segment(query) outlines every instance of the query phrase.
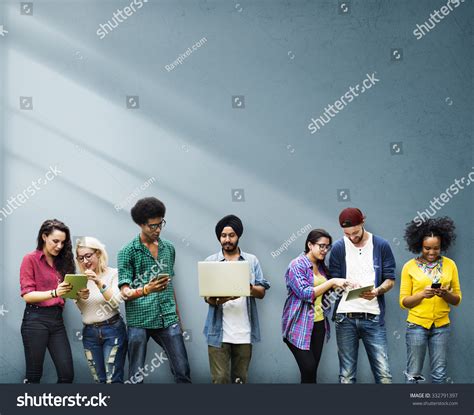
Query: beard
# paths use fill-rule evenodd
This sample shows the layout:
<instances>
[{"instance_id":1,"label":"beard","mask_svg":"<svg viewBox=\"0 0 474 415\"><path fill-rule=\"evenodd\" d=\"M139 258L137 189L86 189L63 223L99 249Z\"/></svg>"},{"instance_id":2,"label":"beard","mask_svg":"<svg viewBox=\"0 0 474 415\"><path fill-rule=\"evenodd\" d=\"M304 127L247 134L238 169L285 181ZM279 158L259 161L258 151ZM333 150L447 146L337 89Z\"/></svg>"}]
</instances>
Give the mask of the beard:
<instances>
[{"instance_id":1,"label":"beard","mask_svg":"<svg viewBox=\"0 0 474 415\"><path fill-rule=\"evenodd\" d=\"M239 244L228 243L226 243L222 245L223 250L227 252L231 252L235 251L238 245Z\"/></svg>"},{"instance_id":2,"label":"beard","mask_svg":"<svg viewBox=\"0 0 474 415\"><path fill-rule=\"evenodd\" d=\"M365 230L366 229L362 228L362 232L361 236L357 236L353 239L349 238L353 244L357 244L361 242L362 241L365 234Z\"/></svg>"}]
</instances>

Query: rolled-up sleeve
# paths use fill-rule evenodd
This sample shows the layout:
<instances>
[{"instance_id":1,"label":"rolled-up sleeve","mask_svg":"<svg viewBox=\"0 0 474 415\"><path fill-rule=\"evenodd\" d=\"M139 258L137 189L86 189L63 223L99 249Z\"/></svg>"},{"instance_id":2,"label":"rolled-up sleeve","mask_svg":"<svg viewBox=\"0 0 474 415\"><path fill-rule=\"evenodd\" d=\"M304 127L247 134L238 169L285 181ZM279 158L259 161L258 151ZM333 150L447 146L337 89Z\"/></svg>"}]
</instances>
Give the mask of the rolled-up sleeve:
<instances>
[{"instance_id":1,"label":"rolled-up sleeve","mask_svg":"<svg viewBox=\"0 0 474 415\"><path fill-rule=\"evenodd\" d=\"M258 259L255 259L255 261L253 265L253 271L255 278L255 285L261 286L265 288L267 291L270 287L270 283L264 278L262 269Z\"/></svg>"},{"instance_id":2,"label":"rolled-up sleeve","mask_svg":"<svg viewBox=\"0 0 474 415\"><path fill-rule=\"evenodd\" d=\"M391 279L395 279L395 272L396 264L394 256L390 246L386 241L382 247L382 280Z\"/></svg>"},{"instance_id":3,"label":"rolled-up sleeve","mask_svg":"<svg viewBox=\"0 0 474 415\"><path fill-rule=\"evenodd\" d=\"M308 283L306 276L307 269L300 264L291 264L285 276L287 287L292 290L295 295L300 299L304 301L310 302L314 302L314 287Z\"/></svg>"},{"instance_id":4,"label":"rolled-up sleeve","mask_svg":"<svg viewBox=\"0 0 474 415\"><path fill-rule=\"evenodd\" d=\"M122 249L118 254L118 284L119 288L126 284L131 285L133 281L134 273L133 265L131 261L131 255L127 249Z\"/></svg>"},{"instance_id":5,"label":"rolled-up sleeve","mask_svg":"<svg viewBox=\"0 0 474 415\"><path fill-rule=\"evenodd\" d=\"M20 295L23 296L28 293L36 291L36 282L35 277L33 260L28 256L23 259L20 269L20 287L21 291Z\"/></svg>"}]
</instances>

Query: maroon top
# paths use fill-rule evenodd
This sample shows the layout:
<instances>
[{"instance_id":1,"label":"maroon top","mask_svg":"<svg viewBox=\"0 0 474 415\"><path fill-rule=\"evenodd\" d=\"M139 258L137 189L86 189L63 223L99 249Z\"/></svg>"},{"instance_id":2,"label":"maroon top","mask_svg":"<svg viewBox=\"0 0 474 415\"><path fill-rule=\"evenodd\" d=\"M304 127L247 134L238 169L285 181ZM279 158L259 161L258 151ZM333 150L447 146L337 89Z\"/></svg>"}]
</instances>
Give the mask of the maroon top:
<instances>
[{"instance_id":1,"label":"maroon top","mask_svg":"<svg viewBox=\"0 0 474 415\"><path fill-rule=\"evenodd\" d=\"M41 250L36 250L24 256L20 270L20 278L21 296L34 291L48 291L56 289L59 282L61 282L63 279L59 272L48 264L44 252ZM41 307L60 306L64 306L65 300L60 297L53 298L40 302L34 304Z\"/></svg>"}]
</instances>

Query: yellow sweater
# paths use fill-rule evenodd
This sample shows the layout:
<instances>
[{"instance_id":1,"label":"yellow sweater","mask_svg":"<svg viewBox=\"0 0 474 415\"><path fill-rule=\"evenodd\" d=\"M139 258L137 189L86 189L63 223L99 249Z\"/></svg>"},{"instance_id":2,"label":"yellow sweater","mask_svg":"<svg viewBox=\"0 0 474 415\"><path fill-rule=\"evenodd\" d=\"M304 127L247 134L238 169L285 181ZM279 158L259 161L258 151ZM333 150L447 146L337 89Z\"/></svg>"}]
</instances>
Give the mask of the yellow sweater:
<instances>
[{"instance_id":1,"label":"yellow sweater","mask_svg":"<svg viewBox=\"0 0 474 415\"><path fill-rule=\"evenodd\" d=\"M409 309L407 321L424 327L428 329L434 324L439 327L450 323L449 319L450 305L442 298L438 296L430 298L425 298L415 307ZM431 280L418 266L414 258L405 264L402 270L399 302L401 307L407 309L403 304L403 298L413 295L424 290L425 287L432 284ZM443 262L441 280L442 287L448 287L455 294L462 298L457 268L455 262L449 258L442 256Z\"/></svg>"}]
</instances>

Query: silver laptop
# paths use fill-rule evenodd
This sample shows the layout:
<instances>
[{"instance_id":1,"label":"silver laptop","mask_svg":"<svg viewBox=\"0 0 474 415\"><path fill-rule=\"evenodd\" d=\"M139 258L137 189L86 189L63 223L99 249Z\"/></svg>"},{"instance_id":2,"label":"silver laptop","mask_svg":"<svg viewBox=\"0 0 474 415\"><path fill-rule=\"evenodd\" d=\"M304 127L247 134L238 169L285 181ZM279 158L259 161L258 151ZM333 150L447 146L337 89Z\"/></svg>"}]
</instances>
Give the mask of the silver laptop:
<instances>
[{"instance_id":1,"label":"silver laptop","mask_svg":"<svg viewBox=\"0 0 474 415\"><path fill-rule=\"evenodd\" d=\"M251 278L250 269L250 265L248 261L203 261L198 263L199 293L200 297L216 297L239 296L250 296L250 284Z\"/></svg>"}]
</instances>

